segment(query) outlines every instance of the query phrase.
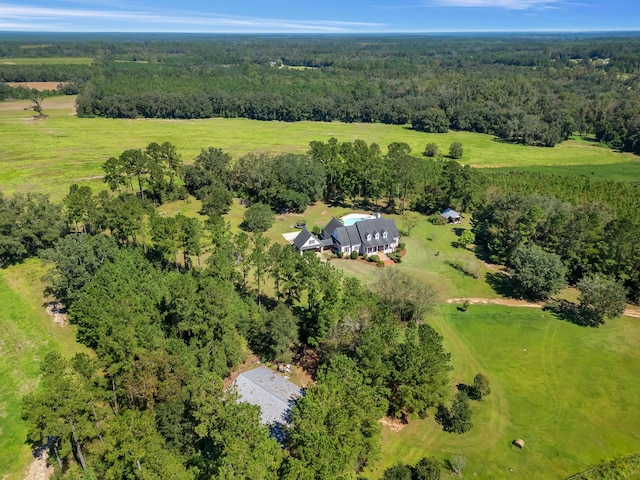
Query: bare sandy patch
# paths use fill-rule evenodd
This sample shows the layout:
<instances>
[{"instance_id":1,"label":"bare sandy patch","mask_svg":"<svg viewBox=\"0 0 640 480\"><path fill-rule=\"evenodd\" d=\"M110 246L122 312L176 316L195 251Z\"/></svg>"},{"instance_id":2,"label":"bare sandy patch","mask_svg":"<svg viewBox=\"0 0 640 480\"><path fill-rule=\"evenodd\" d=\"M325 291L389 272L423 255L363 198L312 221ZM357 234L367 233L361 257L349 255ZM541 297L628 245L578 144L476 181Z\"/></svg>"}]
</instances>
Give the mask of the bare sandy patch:
<instances>
[{"instance_id":1,"label":"bare sandy patch","mask_svg":"<svg viewBox=\"0 0 640 480\"><path fill-rule=\"evenodd\" d=\"M51 318L52 322L61 326L67 325L67 310L61 302L57 301L52 301L47 303L45 309L47 313Z\"/></svg>"},{"instance_id":2,"label":"bare sandy patch","mask_svg":"<svg viewBox=\"0 0 640 480\"><path fill-rule=\"evenodd\" d=\"M388 417L384 417L378 421L383 425L383 428L387 429L392 432L396 433L400 431L406 427L407 423L400 419Z\"/></svg>"},{"instance_id":3,"label":"bare sandy patch","mask_svg":"<svg viewBox=\"0 0 640 480\"><path fill-rule=\"evenodd\" d=\"M42 445L33 452L34 459L25 474L24 480L47 480L54 474L54 467L48 463L48 445Z\"/></svg>"},{"instance_id":4,"label":"bare sandy patch","mask_svg":"<svg viewBox=\"0 0 640 480\"><path fill-rule=\"evenodd\" d=\"M38 91L51 90L57 90L59 85L63 84L63 85L67 82L7 82L12 87L21 87L38 90Z\"/></svg>"}]
</instances>

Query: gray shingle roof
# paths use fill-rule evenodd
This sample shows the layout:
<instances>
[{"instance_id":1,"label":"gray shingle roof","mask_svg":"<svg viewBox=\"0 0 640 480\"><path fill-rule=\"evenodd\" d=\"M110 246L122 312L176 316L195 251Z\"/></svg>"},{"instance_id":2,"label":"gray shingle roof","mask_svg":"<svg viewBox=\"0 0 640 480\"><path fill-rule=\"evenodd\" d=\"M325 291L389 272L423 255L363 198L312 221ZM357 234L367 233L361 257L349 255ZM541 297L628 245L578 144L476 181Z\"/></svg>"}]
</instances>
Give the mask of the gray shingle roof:
<instances>
[{"instance_id":1,"label":"gray shingle roof","mask_svg":"<svg viewBox=\"0 0 640 480\"><path fill-rule=\"evenodd\" d=\"M399 233L396 227L395 223L392 219L378 218L366 220L358 222L354 225L357 229L362 240L362 244L366 247L375 247L392 243L394 238L399 238ZM371 239L368 241L368 235L371 235ZM379 239L375 238L377 232ZM387 237L383 238L386 231Z\"/></svg>"},{"instance_id":2,"label":"gray shingle roof","mask_svg":"<svg viewBox=\"0 0 640 480\"><path fill-rule=\"evenodd\" d=\"M308 230L307 230L305 226L302 230L294 240L293 243L298 250L305 250L319 248L321 243L319 239ZM313 245L309 246L305 246L305 245L309 238L313 238L317 242Z\"/></svg>"},{"instance_id":3,"label":"gray shingle roof","mask_svg":"<svg viewBox=\"0 0 640 480\"><path fill-rule=\"evenodd\" d=\"M293 401L302 395L303 390L299 387L268 368L262 366L237 376L235 383L240 400L261 407L261 423L266 424L276 423L287 424L287 417Z\"/></svg>"},{"instance_id":4,"label":"gray shingle roof","mask_svg":"<svg viewBox=\"0 0 640 480\"><path fill-rule=\"evenodd\" d=\"M323 236L326 240L327 239L331 238L334 232L337 228L343 227L343 225L341 221L334 217L333 217L328 224L324 227L323 232Z\"/></svg>"}]
</instances>

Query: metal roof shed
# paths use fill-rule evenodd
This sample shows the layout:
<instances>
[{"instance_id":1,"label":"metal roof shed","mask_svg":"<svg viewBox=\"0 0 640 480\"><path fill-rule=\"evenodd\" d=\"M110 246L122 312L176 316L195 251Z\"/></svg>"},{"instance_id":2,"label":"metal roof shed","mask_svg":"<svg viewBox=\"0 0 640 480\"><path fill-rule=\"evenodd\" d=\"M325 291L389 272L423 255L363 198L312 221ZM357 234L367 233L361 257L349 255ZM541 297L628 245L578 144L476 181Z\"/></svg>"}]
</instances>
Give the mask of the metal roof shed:
<instances>
[{"instance_id":1,"label":"metal roof shed","mask_svg":"<svg viewBox=\"0 0 640 480\"><path fill-rule=\"evenodd\" d=\"M302 395L303 389L268 368L262 366L239 375L235 382L240 401L259 406L261 410L261 423L266 424L286 424L289 411L294 401Z\"/></svg>"}]
</instances>

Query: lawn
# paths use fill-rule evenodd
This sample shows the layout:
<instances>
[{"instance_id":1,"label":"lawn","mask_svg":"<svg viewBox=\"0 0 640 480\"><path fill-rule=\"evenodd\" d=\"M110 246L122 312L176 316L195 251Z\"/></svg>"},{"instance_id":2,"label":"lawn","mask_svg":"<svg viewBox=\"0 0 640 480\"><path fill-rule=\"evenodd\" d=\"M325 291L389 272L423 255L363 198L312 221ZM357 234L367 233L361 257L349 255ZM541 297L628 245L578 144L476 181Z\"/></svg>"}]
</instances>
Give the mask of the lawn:
<instances>
[{"instance_id":1,"label":"lawn","mask_svg":"<svg viewBox=\"0 0 640 480\"><path fill-rule=\"evenodd\" d=\"M39 260L30 260L23 264L0 271L0 386L0 477L4 480L23 479L21 474L32 459L30 447L25 444L26 428L21 419L21 397L36 388L40 362L47 352L54 350L60 351L69 357L83 348L74 341L75 335L71 327L54 324L44 309L41 278L45 271Z\"/></svg>"},{"instance_id":2,"label":"lawn","mask_svg":"<svg viewBox=\"0 0 640 480\"><path fill-rule=\"evenodd\" d=\"M312 140L326 141L333 136L344 142L359 139L385 146L397 141L408 143L416 154L422 152L426 143L436 142L445 153L453 140L462 142L465 152L462 162L481 167L521 167L615 165L618 171L625 164L635 165L638 161L634 155L615 152L596 143L576 139L565 142L553 148L530 147L499 142L491 136L466 132L450 132L446 134L426 134L401 126L378 124L303 122L265 122L243 119L226 119L182 120L77 118L73 113L74 97L46 98L42 105L47 119L33 120L31 113L23 110L29 101L0 102L0 128L3 132L3 141L0 147L0 190L6 192L39 190L51 194L54 199L60 199L66 192L69 185L76 182L103 188L101 166L108 157L119 155L124 149L145 147L148 143L168 141L176 145L186 162L190 162L203 147L213 146L222 148L236 158L251 151L304 153ZM632 166L625 179L640 179L640 172Z\"/></svg>"},{"instance_id":3,"label":"lawn","mask_svg":"<svg viewBox=\"0 0 640 480\"><path fill-rule=\"evenodd\" d=\"M452 354L453 366L452 383L470 383L476 373L482 372L490 378L492 394L480 402L473 402L474 426L471 432L461 435L444 433L432 418L412 421L398 433L384 429L382 460L371 474L377 479L385 468L399 461L414 463L425 455L434 455L441 460L462 454L467 460L464 477L481 479L510 478L542 479L565 478L607 458L640 451L640 405L637 401L640 392L640 334L637 319L621 317L598 329L584 328L559 320L547 312L523 308L491 306L471 306L465 314L450 306L443 306L428 320L444 337L445 346ZM521 451L509 444L518 437L525 440L525 448Z\"/></svg>"}]
</instances>

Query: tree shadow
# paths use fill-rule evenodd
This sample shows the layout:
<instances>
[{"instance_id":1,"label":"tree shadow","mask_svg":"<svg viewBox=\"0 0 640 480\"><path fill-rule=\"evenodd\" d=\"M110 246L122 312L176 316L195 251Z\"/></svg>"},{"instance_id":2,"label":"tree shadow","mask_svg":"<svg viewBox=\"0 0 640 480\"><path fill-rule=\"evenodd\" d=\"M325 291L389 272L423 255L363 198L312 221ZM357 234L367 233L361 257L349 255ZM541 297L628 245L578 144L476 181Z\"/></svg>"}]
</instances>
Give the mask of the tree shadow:
<instances>
[{"instance_id":1,"label":"tree shadow","mask_svg":"<svg viewBox=\"0 0 640 480\"><path fill-rule=\"evenodd\" d=\"M521 143L516 140L512 140L498 137L493 137L492 141L497 143L508 144L516 144Z\"/></svg>"},{"instance_id":2,"label":"tree shadow","mask_svg":"<svg viewBox=\"0 0 640 480\"><path fill-rule=\"evenodd\" d=\"M479 390L475 387L473 385L469 385L462 383L458 383L457 385L456 383L457 390L466 394L471 400L475 400L477 401L481 399L481 397L479 394Z\"/></svg>"},{"instance_id":3,"label":"tree shadow","mask_svg":"<svg viewBox=\"0 0 640 480\"><path fill-rule=\"evenodd\" d=\"M597 328L602 322L596 317L581 309L578 304L562 299L547 303L543 308L543 311L548 311L558 319L564 321L580 326Z\"/></svg>"},{"instance_id":4,"label":"tree shadow","mask_svg":"<svg viewBox=\"0 0 640 480\"><path fill-rule=\"evenodd\" d=\"M454 227L452 230L456 236L460 237L466 229L461 227Z\"/></svg>"},{"instance_id":5,"label":"tree shadow","mask_svg":"<svg viewBox=\"0 0 640 480\"><path fill-rule=\"evenodd\" d=\"M487 282L495 292L502 296L510 298L518 299L522 297L516 292L513 283L511 279L507 274L500 272L487 272L485 277Z\"/></svg>"}]
</instances>

